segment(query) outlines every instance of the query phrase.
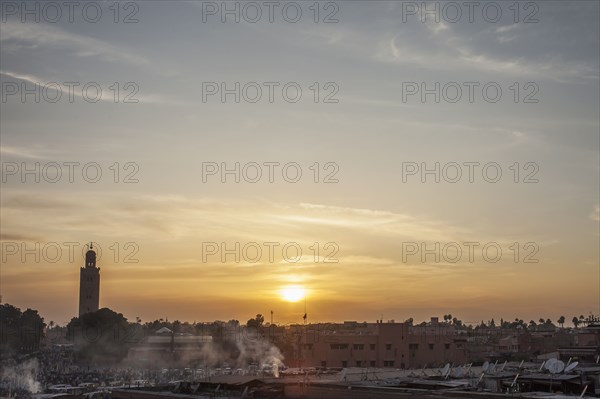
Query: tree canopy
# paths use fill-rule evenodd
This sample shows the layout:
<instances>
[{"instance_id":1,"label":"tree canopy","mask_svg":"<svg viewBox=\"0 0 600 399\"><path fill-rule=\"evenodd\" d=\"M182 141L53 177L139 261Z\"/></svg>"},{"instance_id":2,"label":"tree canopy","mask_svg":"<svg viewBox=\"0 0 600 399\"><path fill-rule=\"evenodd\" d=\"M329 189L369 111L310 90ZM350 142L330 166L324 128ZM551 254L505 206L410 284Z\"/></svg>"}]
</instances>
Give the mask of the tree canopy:
<instances>
[{"instance_id":1,"label":"tree canopy","mask_svg":"<svg viewBox=\"0 0 600 399\"><path fill-rule=\"evenodd\" d=\"M28 308L23 312L18 308L9 304L2 304L0 307L0 346L3 352L8 353L30 353L39 349L40 342L43 336L46 325L43 318L38 313L38 311Z\"/></svg>"}]
</instances>

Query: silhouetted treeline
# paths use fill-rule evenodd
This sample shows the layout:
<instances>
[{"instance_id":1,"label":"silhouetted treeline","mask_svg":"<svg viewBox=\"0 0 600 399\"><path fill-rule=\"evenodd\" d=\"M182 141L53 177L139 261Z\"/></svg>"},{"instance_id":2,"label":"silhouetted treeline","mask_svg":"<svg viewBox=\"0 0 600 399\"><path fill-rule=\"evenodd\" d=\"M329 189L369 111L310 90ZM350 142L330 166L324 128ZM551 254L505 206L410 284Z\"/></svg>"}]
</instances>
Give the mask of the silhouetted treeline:
<instances>
[{"instance_id":1,"label":"silhouetted treeline","mask_svg":"<svg viewBox=\"0 0 600 399\"><path fill-rule=\"evenodd\" d=\"M113 363L122 360L127 354L130 346L137 341L131 339L132 329L136 329L137 323L129 323L121 313L117 313L107 308L103 308L95 312L84 314L79 317L75 317L67 324L67 339L74 343L79 360L83 362L96 363Z\"/></svg>"},{"instance_id":2,"label":"silhouetted treeline","mask_svg":"<svg viewBox=\"0 0 600 399\"><path fill-rule=\"evenodd\" d=\"M23 312L18 308L9 304L2 304L0 307L0 345L3 356L15 354L31 353L38 350L44 333L44 329L46 325L43 318L39 315L37 310L28 309Z\"/></svg>"}]
</instances>

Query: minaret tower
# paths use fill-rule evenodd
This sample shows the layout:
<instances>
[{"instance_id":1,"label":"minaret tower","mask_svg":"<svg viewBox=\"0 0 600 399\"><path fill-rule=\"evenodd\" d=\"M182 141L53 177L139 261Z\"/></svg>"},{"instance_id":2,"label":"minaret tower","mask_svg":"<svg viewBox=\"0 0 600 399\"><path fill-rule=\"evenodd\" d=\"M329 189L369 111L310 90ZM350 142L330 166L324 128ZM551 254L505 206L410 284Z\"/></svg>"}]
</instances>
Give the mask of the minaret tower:
<instances>
[{"instance_id":1,"label":"minaret tower","mask_svg":"<svg viewBox=\"0 0 600 399\"><path fill-rule=\"evenodd\" d=\"M96 253L93 249L93 244L90 243L89 249L86 253L85 258L85 266L80 269L79 317L84 314L97 311L99 307L100 275L100 269L96 265Z\"/></svg>"}]
</instances>

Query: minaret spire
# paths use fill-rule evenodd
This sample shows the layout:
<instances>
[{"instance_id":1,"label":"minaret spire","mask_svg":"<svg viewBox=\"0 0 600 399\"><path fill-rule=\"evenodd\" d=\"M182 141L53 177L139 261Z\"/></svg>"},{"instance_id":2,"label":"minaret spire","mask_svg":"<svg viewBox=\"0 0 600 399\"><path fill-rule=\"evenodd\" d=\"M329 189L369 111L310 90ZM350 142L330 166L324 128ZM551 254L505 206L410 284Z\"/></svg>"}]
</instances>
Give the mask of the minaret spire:
<instances>
[{"instance_id":1,"label":"minaret spire","mask_svg":"<svg viewBox=\"0 0 600 399\"><path fill-rule=\"evenodd\" d=\"M97 255L93 248L93 242L90 242L88 248L89 248L85 255L85 265L80 270L80 284L79 307L79 315L97 311L99 307L100 275L100 270L96 265Z\"/></svg>"}]
</instances>

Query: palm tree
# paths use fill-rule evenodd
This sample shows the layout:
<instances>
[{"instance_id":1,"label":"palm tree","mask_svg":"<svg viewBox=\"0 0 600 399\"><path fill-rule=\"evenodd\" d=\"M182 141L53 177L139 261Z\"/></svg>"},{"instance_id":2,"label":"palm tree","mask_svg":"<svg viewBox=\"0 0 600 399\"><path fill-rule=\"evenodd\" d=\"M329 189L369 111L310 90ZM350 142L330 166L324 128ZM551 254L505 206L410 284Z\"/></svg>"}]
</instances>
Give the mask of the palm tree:
<instances>
[{"instance_id":1,"label":"palm tree","mask_svg":"<svg viewBox=\"0 0 600 399\"><path fill-rule=\"evenodd\" d=\"M564 326L565 318L564 316L560 316L558 320L557 319L558 324L560 324L562 329Z\"/></svg>"},{"instance_id":2,"label":"palm tree","mask_svg":"<svg viewBox=\"0 0 600 399\"><path fill-rule=\"evenodd\" d=\"M576 317L578 316L574 316L572 320L573 325L574 323L575 328L578 328L579 323L580 323L578 318Z\"/></svg>"}]
</instances>

